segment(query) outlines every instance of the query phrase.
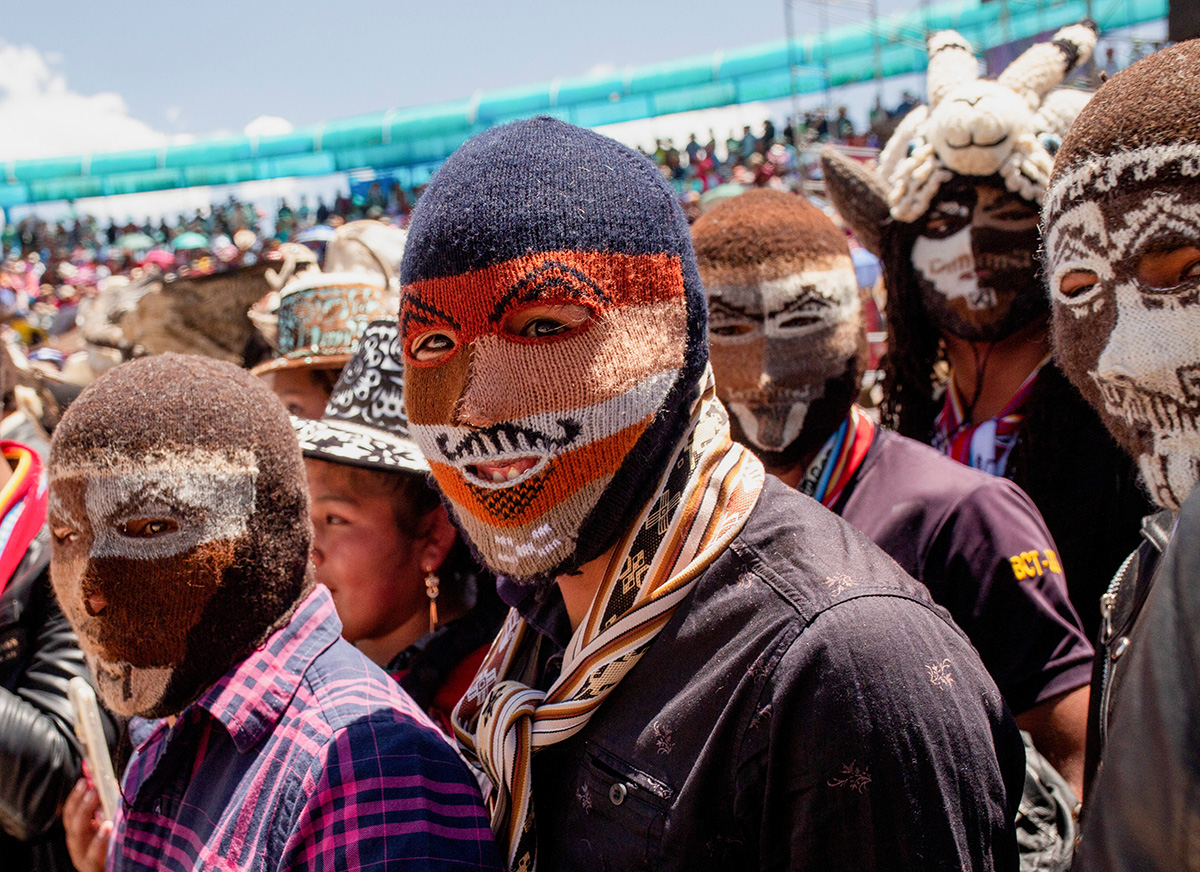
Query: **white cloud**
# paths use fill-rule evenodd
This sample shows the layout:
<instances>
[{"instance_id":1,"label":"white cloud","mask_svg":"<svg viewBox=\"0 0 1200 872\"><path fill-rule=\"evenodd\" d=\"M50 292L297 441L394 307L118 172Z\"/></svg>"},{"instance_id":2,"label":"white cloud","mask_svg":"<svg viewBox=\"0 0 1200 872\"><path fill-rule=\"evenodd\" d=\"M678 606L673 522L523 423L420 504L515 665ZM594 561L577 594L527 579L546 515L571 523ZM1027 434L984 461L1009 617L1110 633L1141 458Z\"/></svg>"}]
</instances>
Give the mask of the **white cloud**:
<instances>
[{"instance_id":1,"label":"white cloud","mask_svg":"<svg viewBox=\"0 0 1200 872\"><path fill-rule=\"evenodd\" d=\"M52 67L62 59L55 53L43 54L31 46L17 46L0 43L0 160L22 159L159 146L167 142L166 135L130 115L127 104L119 94L108 92L86 95L71 90L64 76Z\"/></svg>"},{"instance_id":2,"label":"white cloud","mask_svg":"<svg viewBox=\"0 0 1200 872\"><path fill-rule=\"evenodd\" d=\"M294 126L287 120L278 116L262 115L249 122L243 130L243 134L248 137L256 137L287 134L293 132Z\"/></svg>"},{"instance_id":3,"label":"white cloud","mask_svg":"<svg viewBox=\"0 0 1200 872\"><path fill-rule=\"evenodd\" d=\"M616 71L616 65L610 62L601 62L594 65L587 70L585 74L586 77L597 77L610 74Z\"/></svg>"}]
</instances>

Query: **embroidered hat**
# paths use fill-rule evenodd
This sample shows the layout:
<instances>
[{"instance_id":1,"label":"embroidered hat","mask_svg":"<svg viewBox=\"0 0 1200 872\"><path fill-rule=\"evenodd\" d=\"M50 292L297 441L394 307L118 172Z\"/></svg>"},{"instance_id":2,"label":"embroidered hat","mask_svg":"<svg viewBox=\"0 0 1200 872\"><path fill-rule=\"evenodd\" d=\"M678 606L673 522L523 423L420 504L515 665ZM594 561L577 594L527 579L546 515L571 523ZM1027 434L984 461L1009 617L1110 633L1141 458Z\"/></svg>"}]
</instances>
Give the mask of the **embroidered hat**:
<instances>
[{"instance_id":1,"label":"embroidered hat","mask_svg":"<svg viewBox=\"0 0 1200 872\"><path fill-rule=\"evenodd\" d=\"M357 273L327 273L311 268L290 281L281 291L278 306L275 344L278 356L253 368L254 375L262 375L282 369L300 367L341 368L350 358L367 324L372 320L387 314L391 300L385 287L369 276Z\"/></svg>"},{"instance_id":2,"label":"embroidered hat","mask_svg":"<svg viewBox=\"0 0 1200 872\"><path fill-rule=\"evenodd\" d=\"M396 320L382 319L368 325L351 360L344 367L321 420L312 420L293 417L292 422L305 457L377 470L428 473L429 467L409 432L404 406L403 362Z\"/></svg>"},{"instance_id":3,"label":"embroidered hat","mask_svg":"<svg viewBox=\"0 0 1200 872\"><path fill-rule=\"evenodd\" d=\"M696 220L692 228L698 266L709 299L709 343L718 396L730 411L735 439L750 444L769 466L787 465L793 450L815 451L844 419L856 396L866 350L857 279L845 235L805 197L760 188L722 202Z\"/></svg>"},{"instance_id":4,"label":"embroidered hat","mask_svg":"<svg viewBox=\"0 0 1200 872\"><path fill-rule=\"evenodd\" d=\"M1137 462L1153 499L1164 508L1177 509L1200 478L1200 39L1167 48L1135 63L1102 86L1064 140L1056 162L1044 209L1046 273L1052 294L1054 355L1062 370L1101 415L1107 427Z\"/></svg>"},{"instance_id":5,"label":"embroidered hat","mask_svg":"<svg viewBox=\"0 0 1200 872\"><path fill-rule=\"evenodd\" d=\"M158 717L178 713L285 622L313 585L308 569L310 534L305 469L286 412L264 382L232 364L189 355L163 354L128 362L106 373L81 394L56 428L48 468L52 541L51 576L57 598L77 634L106 706L119 714Z\"/></svg>"},{"instance_id":6,"label":"embroidered hat","mask_svg":"<svg viewBox=\"0 0 1200 872\"><path fill-rule=\"evenodd\" d=\"M489 568L520 580L538 580L571 570L604 553L628 527L656 485L689 419L707 361L705 306L687 224L671 188L645 157L599 134L549 118L537 118L491 129L467 141L439 170L414 211L402 267L401 328L407 381L406 406L413 433L465 534Z\"/></svg>"}]
</instances>

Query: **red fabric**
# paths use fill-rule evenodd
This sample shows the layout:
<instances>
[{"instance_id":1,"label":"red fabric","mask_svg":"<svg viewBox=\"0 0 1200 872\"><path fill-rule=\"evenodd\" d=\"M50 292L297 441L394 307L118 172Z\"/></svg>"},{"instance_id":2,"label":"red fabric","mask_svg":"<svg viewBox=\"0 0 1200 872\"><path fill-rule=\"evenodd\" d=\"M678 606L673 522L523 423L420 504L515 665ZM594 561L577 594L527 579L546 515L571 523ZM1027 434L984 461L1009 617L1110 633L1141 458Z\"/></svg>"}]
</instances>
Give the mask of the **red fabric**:
<instances>
[{"instance_id":1,"label":"red fabric","mask_svg":"<svg viewBox=\"0 0 1200 872\"><path fill-rule=\"evenodd\" d=\"M0 594L4 590L32 541L46 521L48 504L48 493L42 478L42 464L36 453L20 443L7 440L0 440L0 449L6 461L11 462L14 467L12 478L0 492L0 522L6 519L9 513L15 511L20 513L6 540L0 544Z\"/></svg>"},{"instance_id":2,"label":"red fabric","mask_svg":"<svg viewBox=\"0 0 1200 872\"><path fill-rule=\"evenodd\" d=\"M434 699L426 713L448 736L454 736L450 714L470 686L490 647L490 642L479 647L460 662L446 679L435 695ZM392 677L399 684L409 670L405 669L390 673Z\"/></svg>"},{"instance_id":3,"label":"red fabric","mask_svg":"<svg viewBox=\"0 0 1200 872\"><path fill-rule=\"evenodd\" d=\"M454 708L470 686L490 647L490 642L481 646L469 655L453 670L437 693L428 713L432 719L450 735L453 736L450 715Z\"/></svg>"}]
</instances>

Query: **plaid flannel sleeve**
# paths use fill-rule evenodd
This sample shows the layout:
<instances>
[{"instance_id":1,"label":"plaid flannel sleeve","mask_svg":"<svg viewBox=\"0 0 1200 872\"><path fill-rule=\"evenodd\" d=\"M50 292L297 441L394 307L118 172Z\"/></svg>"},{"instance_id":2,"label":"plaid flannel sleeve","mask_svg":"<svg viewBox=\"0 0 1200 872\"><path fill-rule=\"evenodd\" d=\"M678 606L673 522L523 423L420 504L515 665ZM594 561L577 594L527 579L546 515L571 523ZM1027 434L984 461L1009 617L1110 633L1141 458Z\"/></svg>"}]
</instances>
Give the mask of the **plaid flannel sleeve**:
<instances>
[{"instance_id":1,"label":"plaid flannel sleeve","mask_svg":"<svg viewBox=\"0 0 1200 872\"><path fill-rule=\"evenodd\" d=\"M359 720L337 733L305 781L307 801L299 814L280 868L312 870L387 870L400 868L498 870L501 866L476 783L463 762L440 737L409 722L399 723L390 716L374 716Z\"/></svg>"}]
</instances>

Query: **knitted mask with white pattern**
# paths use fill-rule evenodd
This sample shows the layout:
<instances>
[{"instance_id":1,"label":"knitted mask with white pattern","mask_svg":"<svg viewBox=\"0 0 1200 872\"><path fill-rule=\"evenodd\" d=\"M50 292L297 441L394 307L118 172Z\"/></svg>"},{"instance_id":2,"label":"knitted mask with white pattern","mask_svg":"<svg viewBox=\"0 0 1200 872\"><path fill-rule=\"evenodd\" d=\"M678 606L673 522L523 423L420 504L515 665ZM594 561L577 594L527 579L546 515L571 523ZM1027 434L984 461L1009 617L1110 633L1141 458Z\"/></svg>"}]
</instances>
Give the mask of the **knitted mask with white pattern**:
<instances>
[{"instance_id":1,"label":"knitted mask with white pattern","mask_svg":"<svg viewBox=\"0 0 1200 872\"><path fill-rule=\"evenodd\" d=\"M866 349L857 281L844 233L804 197L760 188L721 202L692 225L697 262L709 302L709 346L719 399L729 408L734 438L752 448L769 468L790 466L819 448L843 421L857 395Z\"/></svg>"},{"instance_id":2,"label":"knitted mask with white pattern","mask_svg":"<svg viewBox=\"0 0 1200 872\"><path fill-rule=\"evenodd\" d=\"M688 228L673 191L645 158L610 139L553 119L537 118L491 129L467 141L441 167L414 212L402 268L401 333L405 350L406 407L411 430L463 532L491 570L535 584L577 568L613 546L655 490L680 438L684 435L707 363L704 301Z\"/></svg>"},{"instance_id":3,"label":"knitted mask with white pattern","mask_svg":"<svg viewBox=\"0 0 1200 872\"><path fill-rule=\"evenodd\" d=\"M1046 270L1053 304L1053 338L1058 365L1101 414L1112 434L1137 461L1150 495L1160 506L1176 511L1200 479L1200 41L1190 41L1160 52L1133 65L1102 86L1063 142L1044 209Z\"/></svg>"},{"instance_id":4,"label":"knitted mask with white pattern","mask_svg":"<svg viewBox=\"0 0 1200 872\"><path fill-rule=\"evenodd\" d=\"M304 465L287 414L265 383L231 364L194 356L163 354L121 365L95 382L70 407L55 432L49 466L52 583L62 608L77 634L105 705L119 714L158 717L179 713L285 622L313 584L307 570L310 537Z\"/></svg>"},{"instance_id":5,"label":"knitted mask with white pattern","mask_svg":"<svg viewBox=\"0 0 1200 872\"><path fill-rule=\"evenodd\" d=\"M978 78L978 61L969 43L955 31L936 32L928 39L928 103L908 112L881 153L876 172L835 151L821 154L830 197L863 244L882 256L881 239L896 233L910 242L907 259L889 253L884 265L895 294L908 284L895 274L912 271L926 315L939 332L978 343L1004 339L1046 313L1047 304L1037 279L1037 218L1059 140L1091 94L1055 87L1090 56L1097 37L1092 25L1077 24L1060 29L1051 41L1038 43L1026 50L994 80Z\"/></svg>"}]
</instances>

